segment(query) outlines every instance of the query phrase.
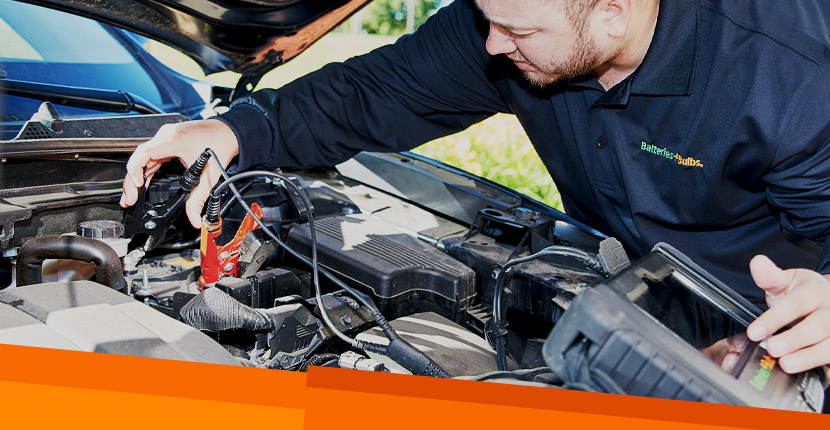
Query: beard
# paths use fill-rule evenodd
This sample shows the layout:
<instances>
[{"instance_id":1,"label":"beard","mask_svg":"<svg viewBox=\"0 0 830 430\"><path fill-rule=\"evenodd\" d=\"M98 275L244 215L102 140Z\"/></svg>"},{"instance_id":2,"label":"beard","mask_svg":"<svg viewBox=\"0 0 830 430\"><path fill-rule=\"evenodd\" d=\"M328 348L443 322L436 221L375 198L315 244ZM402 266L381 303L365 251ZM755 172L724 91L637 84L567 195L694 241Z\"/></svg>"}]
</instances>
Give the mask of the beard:
<instances>
[{"instance_id":1,"label":"beard","mask_svg":"<svg viewBox=\"0 0 830 430\"><path fill-rule=\"evenodd\" d=\"M600 51L595 42L587 36L587 32L582 31L579 35L568 55L551 58L538 62L531 62L518 52L510 56L511 60L527 63L530 67L522 71L525 78L530 84L542 88L555 83L573 79L591 73L601 65L610 59L611 55Z\"/></svg>"}]
</instances>

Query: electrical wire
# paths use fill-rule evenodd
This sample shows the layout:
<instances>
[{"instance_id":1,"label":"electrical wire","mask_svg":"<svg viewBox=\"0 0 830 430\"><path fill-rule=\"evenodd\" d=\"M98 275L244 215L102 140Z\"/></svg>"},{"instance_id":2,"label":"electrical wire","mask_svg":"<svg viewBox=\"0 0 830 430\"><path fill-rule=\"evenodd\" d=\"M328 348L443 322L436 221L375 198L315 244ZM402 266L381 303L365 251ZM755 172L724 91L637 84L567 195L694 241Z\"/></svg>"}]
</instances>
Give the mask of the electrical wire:
<instances>
[{"instance_id":1,"label":"electrical wire","mask_svg":"<svg viewBox=\"0 0 830 430\"><path fill-rule=\"evenodd\" d=\"M544 256L558 255L576 258L584 262L587 266L604 275L601 265L594 255L585 251L576 248L554 245L545 248L531 255L510 260L502 266L497 276L494 287L492 321L492 325L494 332L493 341L497 354L497 364L500 371L507 371L507 363L505 347L506 342L505 337L505 325L503 321L504 314L502 310L502 305L505 281L508 275L512 270L514 266L534 260Z\"/></svg>"},{"instance_id":2,"label":"electrical wire","mask_svg":"<svg viewBox=\"0 0 830 430\"><path fill-rule=\"evenodd\" d=\"M231 199L222 206L219 213L219 217L224 217L227 213L233 206L234 203L238 201L237 199ZM238 187L238 191L240 194L244 192L251 187L259 182L259 178L253 178L242 185L242 186Z\"/></svg>"},{"instance_id":3,"label":"electrical wire","mask_svg":"<svg viewBox=\"0 0 830 430\"><path fill-rule=\"evenodd\" d=\"M279 180L284 184L296 191L308 215L309 223L309 227L312 239L312 254L315 255L316 243L316 236L313 217L311 214L311 204L301 187L295 184L287 177L270 171L260 170L239 173L217 185L211 193L211 197L219 198L221 191L227 187L234 191L233 182L243 179L260 176L272 177ZM336 277L323 267L318 267L319 272L325 276L338 286L353 295L363 306L367 307L370 313L380 315L379 311L373 302L364 294L352 288ZM277 236L273 235L267 228L266 233L289 253L296 258L309 265L314 266L314 261L308 258L289 247ZM242 199L242 195L234 192L234 197L241 201L241 205L247 210L251 209ZM259 226L264 228L264 224L257 218L255 218ZM247 213L252 214L252 210Z\"/></svg>"},{"instance_id":4,"label":"electrical wire","mask_svg":"<svg viewBox=\"0 0 830 430\"><path fill-rule=\"evenodd\" d=\"M176 250L180 250L187 249L200 244L200 236L189 241L183 242L177 242L169 243L163 242L155 247L161 249Z\"/></svg>"},{"instance_id":5,"label":"electrical wire","mask_svg":"<svg viewBox=\"0 0 830 430\"><path fill-rule=\"evenodd\" d=\"M319 267L316 244L316 232L310 202L302 189L288 178L284 176L273 172L262 170L249 171L230 176L221 164L217 155L212 149L206 149L215 161L225 181L214 187L209 198L218 199L225 187L229 188L239 203L254 220L264 232L288 253L311 266L313 283L315 288L315 298L323 320L336 336L356 348L382 353L385 351L385 346L356 340L349 337L338 329L331 320L322 302L322 296L319 281L319 273L322 272L339 286L351 294L368 309L370 313L380 326L383 322L388 327L388 323L368 298L353 289L329 273L323 268ZM261 176L276 178L285 186L297 192L307 216L311 239L311 251L312 257L310 262L306 257L289 247L258 218L254 214L250 207L244 200L239 190L235 186L233 182L244 179Z\"/></svg>"}]
</instances>

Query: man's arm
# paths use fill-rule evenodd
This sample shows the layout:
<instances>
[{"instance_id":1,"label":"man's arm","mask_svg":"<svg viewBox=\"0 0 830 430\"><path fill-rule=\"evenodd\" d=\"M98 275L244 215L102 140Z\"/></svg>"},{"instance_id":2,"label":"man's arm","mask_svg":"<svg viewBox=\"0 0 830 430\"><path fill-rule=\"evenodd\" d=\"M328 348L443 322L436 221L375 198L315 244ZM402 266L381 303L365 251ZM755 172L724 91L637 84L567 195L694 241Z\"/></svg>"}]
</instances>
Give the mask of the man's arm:
<instances>
[{"instance_id":1,"label":"man's arm","mask_svg":"<svg viewBox=\"0 0 830 430\"><path fill-rule=\"evenodd\" d=\"M134 204L138 187L166 160L177 158L188 167L207 145L215 149L226 164L239 154L236 170L254 168L331 166L347 159L360 151L393 152L410 149L432 139L459 131L495 113L508 111L503 99L488 77L489 56L484 48L487 27L471 0L459 0L441 10L413 35L403 37L396 43L340 64L331 65L297 80L277 90L263 90L236 101L229 112L216 119L181 124L163 130L151 140L139 146L128 164L128 177L124 180L122 207ZM200 186L193 190L186 210L192 223L198 226L201 209L210 189L218 179L217 170L208 165Z\"/></svg>"},{"instance_id":2,"label":"man's arm","mask_svg":"<svg viewBox=\"0 0 830 430\"><path fill-rule=\"evenodd\" d=\"M394 152L410 149L427 141L459 131L497 112L507 112L506 104L487 76L488 55L485 49L486 27L472 1L460 0L441 10L413 35L403 37L393 45L380 48L367 55L353 58L341 64L331 65L276 90L259 91L234 103L233 111L218 117L234 130L240 142L240 170L256 166L302 168L316 166L331 166L351 157L359 151Z\"/></svg>"}]
</instances>

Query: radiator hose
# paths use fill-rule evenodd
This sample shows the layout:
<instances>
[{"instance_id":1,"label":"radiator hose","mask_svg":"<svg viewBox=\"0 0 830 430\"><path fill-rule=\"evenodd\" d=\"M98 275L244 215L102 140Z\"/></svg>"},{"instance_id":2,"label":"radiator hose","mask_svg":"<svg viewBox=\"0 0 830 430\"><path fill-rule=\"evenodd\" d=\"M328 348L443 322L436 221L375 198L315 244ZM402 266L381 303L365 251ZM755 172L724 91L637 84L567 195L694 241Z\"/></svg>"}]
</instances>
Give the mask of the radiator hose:
<instances>
[{"instance_id":1,"label":"radiator hose","mask_svg":"<svg viewBox=\"0 0 830 430\"><path fill-rule=\"evenodd\" d=\"M42 264L45 259L70 259L96 264L94 269L97 282L108 286L118 291L126 291L126 282L123 277L121 261L115 251L108 245L96 239L78 236L46 236L30 240L21 247L18 253L16 279L17 287L41 283Z\"/></svg>"}]
</instances>

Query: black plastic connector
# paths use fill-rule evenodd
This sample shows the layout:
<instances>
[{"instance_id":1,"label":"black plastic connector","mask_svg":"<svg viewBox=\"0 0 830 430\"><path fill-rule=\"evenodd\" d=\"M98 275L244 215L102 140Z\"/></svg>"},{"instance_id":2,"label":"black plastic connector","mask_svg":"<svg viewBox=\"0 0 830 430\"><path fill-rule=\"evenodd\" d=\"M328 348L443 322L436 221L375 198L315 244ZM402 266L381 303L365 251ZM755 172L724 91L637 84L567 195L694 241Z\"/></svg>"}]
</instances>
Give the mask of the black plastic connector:
<instances>
[{"instance_id":1,"label":"black plastic connector","mask_svg":"<svg viewBox=\"0 0 830 430\"><path fill-rule=\"evenodd\" d=\"M386 348L386 356L416 375L449 378L451 376L421 351L416 348L407 341L396 334L390 341L389 345Z\"/></svg>"},{"instance_id":2,"label":"black plastic connector","mask_svg":"<svg viewBox=\"0 0 830 430\"><path fill-rule=\"evenodd\" d=\"M215 225L219 223L220 217L219 218L220 206L220 198L211 195L208 200L206 208L205 219L206 222L211 225Z\"/></svg>"},{"instance_id":3,"label":"black plastic connector","mask_svg":"<svg viewBox=\"0 0 830 430\"><path fill-rule=\"evenodd\" d=\"M430 358L407 341L398 335L386 319L381 314L376 314L376 321L383 332L390 341L382 353L409 371L414 375L449 378L452 377Z\"/></svg>"},{"instance_id":4,"label":"black plastic connector","mask_svg":"<svg viewBox=\"0 0 830 430\"><path fill-rule=\"evenodd\" d=\"M188 193L199 184L201 174L202 174L210 157L210 154L207 147L199 156L195 162L186 170L180 181L181 187L185 193Z\"/></svg>"}]
</instances>

